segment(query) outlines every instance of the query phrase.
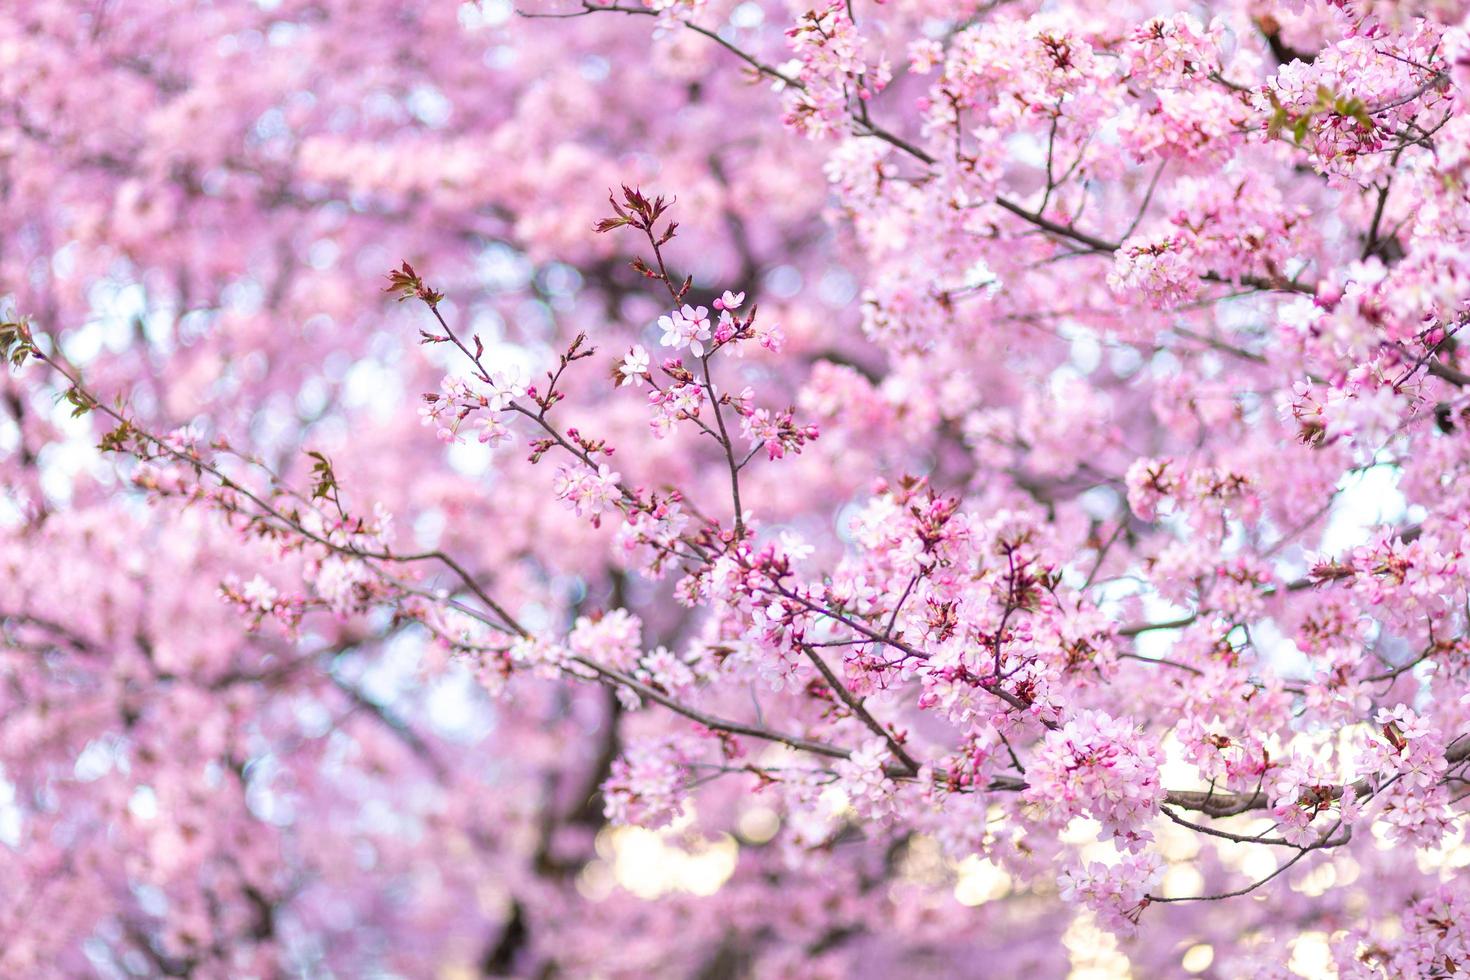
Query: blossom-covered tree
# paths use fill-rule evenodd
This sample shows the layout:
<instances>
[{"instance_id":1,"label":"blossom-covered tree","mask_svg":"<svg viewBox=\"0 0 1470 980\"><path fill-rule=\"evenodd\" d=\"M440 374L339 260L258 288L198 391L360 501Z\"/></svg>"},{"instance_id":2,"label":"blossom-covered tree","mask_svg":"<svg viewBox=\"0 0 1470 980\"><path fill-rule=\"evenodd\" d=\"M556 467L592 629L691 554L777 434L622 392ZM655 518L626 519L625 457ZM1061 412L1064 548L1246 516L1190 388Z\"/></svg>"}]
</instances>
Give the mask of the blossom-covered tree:
<instances>
[{"instance_id":1,"label":"blossom-covered tree","mask_svg":"<svg viewBox=\"0 0 1470 980\"><path fill-rule=\"evenodd\" d=\"M1470 322L1470 5L1456 0L1064 0L842 0L812 9L754 0L343 0L18 0L0 26L0 651L0 975L21 977L960 976L1456 977L1470 975L1470 841L1470 360L1457 336Z\"/></svg>"}]
</instances>

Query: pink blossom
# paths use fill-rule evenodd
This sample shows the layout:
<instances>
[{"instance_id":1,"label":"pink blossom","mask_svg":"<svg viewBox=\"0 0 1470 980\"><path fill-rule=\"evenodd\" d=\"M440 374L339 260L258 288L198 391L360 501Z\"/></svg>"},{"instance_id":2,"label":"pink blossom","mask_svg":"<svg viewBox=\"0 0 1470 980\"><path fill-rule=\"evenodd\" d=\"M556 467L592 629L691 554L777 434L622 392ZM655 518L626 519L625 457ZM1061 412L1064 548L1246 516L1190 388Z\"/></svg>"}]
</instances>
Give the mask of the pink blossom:
<instances>
[{"instance_id":1,"label":"pink blossom","mask_svg":"<svg viewBox=\"0 0 1470 980\"><path fill-rule=\"evenodd\" d=\"M598 522L602 514L615 506L620 498L618 482L621 478L620 474L612 471L606 464L600 464L595 472L590 472L563 467L558 472L554 491L558 499L567 501L577 515L592 518L594 524Z\"/></svg>"},{"instance_id":2,"label":"pink blossom","mask_svg":"<svg viewBox=\"0 0 1470 980\"><path fill-rule=\"evenodd\" d=\"M1158 812L1161 797L1160 769L1163 757L1158 745L1138 735L1137 726L1127 719L1115 719L1100 711L1084 711L1046 736L1028 774L1026 797L1059 823L1080 815L1093 816L1129 850L1149 837L1144 824Z\"/></svg>"},{"instance_id":3,"label":"pink blossom","mask_svg":"<svg viewBox=\"0 0 1470 980\"><path fill-rule=\"evenodd\" d=\"M620 386L636 385L641 387L647 379L649 364L649 355L641 345L635 345L625 357L619 366L619 372L621 377Z\"/></svg>"}]
</instances>

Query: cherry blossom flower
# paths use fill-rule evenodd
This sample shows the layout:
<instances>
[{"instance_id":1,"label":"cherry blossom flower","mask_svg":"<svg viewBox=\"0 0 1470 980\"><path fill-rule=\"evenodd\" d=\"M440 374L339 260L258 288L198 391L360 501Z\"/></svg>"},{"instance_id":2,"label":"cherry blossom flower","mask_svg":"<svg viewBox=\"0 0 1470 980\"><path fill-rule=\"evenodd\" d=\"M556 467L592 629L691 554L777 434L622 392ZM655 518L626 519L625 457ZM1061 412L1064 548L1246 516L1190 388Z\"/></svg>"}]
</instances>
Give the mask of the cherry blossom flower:
<instances>
[{"instance_id":1,"label":"cherry blossom flower","mask_svg":"<svg viewBox=\"0 0 1470 980\"><path fill-rule=\"evenodd\" d=\"M625 357L619 366L619 372L621 377L620 386L636 385L640 386L648 379L649 355L641 345L635 345Z\"/></svg>"},{"instance_id":2,"label":"cherry blossom flower","mask_svg":"<svg viewBox=\"0 0 1470 980\"><path fill-rule=\"evenodd\" d=\"M590 517L594 524L598 523L602 514L614 507L621 495L618 485L621 475L612 471L606 464L600 464L595 472L590 472L564 467L558 471L554 492L557 498L566 501L578 516Z\"/></svg>"},{"instance_id":3,"label":"cherry blossom flower","mask_svg":"<svg viewBox=\"0 0 1470 980\"><path fill-rule=\"evenodd\" d=\"M263 612L270 612L276 603L279 591L260 575L256 575L242 587L241 593L246 602L254 608Z\"/></svg>"}]
</instances>

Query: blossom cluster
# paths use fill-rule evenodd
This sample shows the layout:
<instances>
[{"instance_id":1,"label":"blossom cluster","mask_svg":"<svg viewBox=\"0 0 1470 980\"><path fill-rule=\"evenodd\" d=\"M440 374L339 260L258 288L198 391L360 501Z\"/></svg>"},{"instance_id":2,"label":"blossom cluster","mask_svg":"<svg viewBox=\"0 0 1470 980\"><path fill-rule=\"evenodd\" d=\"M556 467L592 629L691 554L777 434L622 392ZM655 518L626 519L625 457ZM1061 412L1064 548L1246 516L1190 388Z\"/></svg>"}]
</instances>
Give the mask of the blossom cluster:
<instances>
[{"instance_id":1,"label":"blossom cluster","mask_svg":"<svg viewBox=\"0 0 1470 980\"><path fill-rule=\"evenodd\" d=\"M0 862L14 899L0 914L0 975L787 975L1023 974L1457 976L1467 969L1463 851L1470 759L1470 31L1458 0L1230 0L1194 10L1080 2L771 4L667 0L546 7L405 0L384 17L348 0L169 7L36 0L0 23L0 360Z\"/></svg>"},{"instance_id":2,"label":"blossom cluster","mask_svg":"<svg viewBox=\"0 0 1470 980\"><path fill-rule=\"evenodd\" d=\"M1045 736L1029 770L1026 798L1054 821L1065 822L1076 816L1091 816L1126 849L1135 850L1149 839L1146 823L1157 814L1162 795L1160 769L1163 759L1160 747L1139 735L1137 724L1095 710L1083 712Z\"/></svg>"}]
</instances>

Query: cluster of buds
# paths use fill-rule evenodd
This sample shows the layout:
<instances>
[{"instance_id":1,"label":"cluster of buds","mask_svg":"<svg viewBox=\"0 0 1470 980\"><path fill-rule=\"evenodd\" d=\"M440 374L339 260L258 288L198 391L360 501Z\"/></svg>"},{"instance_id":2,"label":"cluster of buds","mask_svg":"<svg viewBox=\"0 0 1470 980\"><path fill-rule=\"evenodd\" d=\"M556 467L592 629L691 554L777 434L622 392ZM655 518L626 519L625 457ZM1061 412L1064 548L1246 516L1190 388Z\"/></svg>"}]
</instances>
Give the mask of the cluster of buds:
<instances>
[{"instance_id":1,"label":"cluster of buds","mask_svg":"<svg viewBox=\"0 0 1470 980\"><path fill-rule=\"evenodd\" d=\"M400 268L388 272L389 285L385 287L385 291L396 295L399 302L416 298L433 307L443 300L444 294L428 287L407 261L403 261Z\"/></svg>"}]
</instances>

